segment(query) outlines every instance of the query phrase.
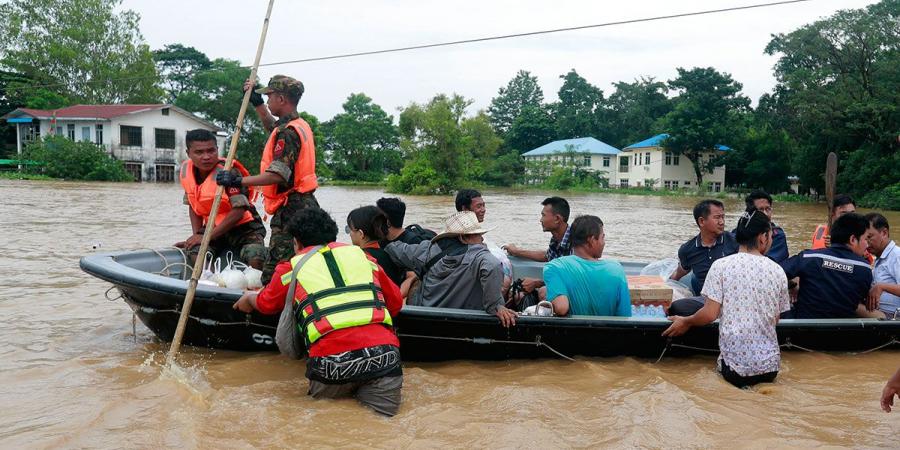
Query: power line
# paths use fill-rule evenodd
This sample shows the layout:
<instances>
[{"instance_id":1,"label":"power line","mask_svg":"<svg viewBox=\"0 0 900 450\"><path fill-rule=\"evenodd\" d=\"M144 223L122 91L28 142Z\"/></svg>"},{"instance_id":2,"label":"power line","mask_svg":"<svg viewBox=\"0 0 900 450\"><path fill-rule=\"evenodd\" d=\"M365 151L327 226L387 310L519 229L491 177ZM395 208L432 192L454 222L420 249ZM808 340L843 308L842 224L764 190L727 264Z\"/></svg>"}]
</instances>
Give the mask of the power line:
<instances>
[{"instance_id":1,"label":"power line","mask_svg":"<svg viewBox=\"0 0 900 450\"><path fill-rule=\"evenodd\" d=\"M617 21L595 24L502 35L484 37L436 43L368 51L348 53L259 64L260 67L265 67L340 59L434 48L469 44L483 42L581 30L681 18L770 7L809 2L814 0L785 0L781 1L692 12ZM83 84L105 83L143 79L157 78L153 76L136 76L102 80L91 80L79 82ZM23 90L70 85L74 83L53 83L49 84L24 86L15 90ZM215 71L225 69L205 69L206 72ZM183 74L199 73L204 71L186 72ZM249 66L240 66L244 68L249 68Z\"/></svg>"}]
</instances>

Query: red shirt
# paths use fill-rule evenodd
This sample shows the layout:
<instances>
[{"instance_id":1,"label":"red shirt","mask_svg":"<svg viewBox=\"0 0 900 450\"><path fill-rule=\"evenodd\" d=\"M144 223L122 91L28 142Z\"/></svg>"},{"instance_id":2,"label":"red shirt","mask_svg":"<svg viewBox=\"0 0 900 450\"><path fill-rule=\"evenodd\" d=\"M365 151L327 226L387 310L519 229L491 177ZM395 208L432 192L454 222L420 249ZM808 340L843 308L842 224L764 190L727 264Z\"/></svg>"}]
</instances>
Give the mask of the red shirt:
<instances>
[{"instance_id":1,"label":"red shirt","mask_svg":"<svg viewBox=\"0 0 900 450\"><path fill-rule=\"evenodd\" d=\"M392 330L380 324L370 324L362 326L341 329L330 332L315 342L309 350L309 357L319 357L381 345L390 345L399 346L399 340ZM256 300L256 307L261 313L269 315L280 314L283 309L289 286L281 283L281 276L292 271L291 263L288 261L279 263L276 267L270 283L260 291ZM388 311L392 318L396 318L403 305L402 298L398 287L379 266L374 272L381 289ZM298 285L295 295L305 296L302 286ZM348 244L330 243L329 248L336 248ZM308 247L301 250L301 254L306 252L312 248ZM366 255L369 260L378 263L370 256Z\"/></svg>"}]
</instances>

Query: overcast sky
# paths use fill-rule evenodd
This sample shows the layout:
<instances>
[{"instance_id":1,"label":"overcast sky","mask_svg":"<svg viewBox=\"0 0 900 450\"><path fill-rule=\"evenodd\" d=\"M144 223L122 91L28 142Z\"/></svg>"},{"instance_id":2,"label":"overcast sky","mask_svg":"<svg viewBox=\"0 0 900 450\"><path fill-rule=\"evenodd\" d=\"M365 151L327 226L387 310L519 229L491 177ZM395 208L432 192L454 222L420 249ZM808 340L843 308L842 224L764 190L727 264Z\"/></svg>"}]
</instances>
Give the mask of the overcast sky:
<instances>
[{"instance_id":1,"label":"overcast sky","mask_svg":"<svg viewBox=\"0 0 900 450\"><path fill-rule=\"evenodd\" d=\"M762 53L772 33L786 33L842 9L860 8L876 2L861 0L815 0L810 2L742 11L599 28L432 49L260 68L263 81L280 72L301 79L307 88L299 108L326 120L339 112L349 93L364 92L396 118L398 108L413 102L425 102L438 93L456 92L475 101L469 112L488 107L490 100L521 68L538 77L547 101L555 101L561 82L559 76L573 69L610 96L613 83L650 75L664 81L674 76L678 67L711 66L731 74L754 102L775 84L771 69L776 59ZM384 0L334 1L276 0L262 61L271 62L609 22L770 2L766 0L718 0L542 1L520 0L390 1ZM122 6L141 14L140 28L152 50L174 42L194 47L213 58L222 57L252 64L267 4L267 0L177 1L169 0L125 0Z\"/></svg>"}]
</instances>

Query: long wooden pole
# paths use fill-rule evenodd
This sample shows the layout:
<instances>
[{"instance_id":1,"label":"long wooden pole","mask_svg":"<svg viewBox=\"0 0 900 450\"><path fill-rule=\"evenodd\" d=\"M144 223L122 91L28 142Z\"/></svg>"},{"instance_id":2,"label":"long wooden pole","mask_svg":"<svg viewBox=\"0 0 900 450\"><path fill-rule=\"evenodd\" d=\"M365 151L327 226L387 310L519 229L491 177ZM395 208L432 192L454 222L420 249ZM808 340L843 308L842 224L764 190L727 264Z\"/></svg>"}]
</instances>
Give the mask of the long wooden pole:
<instances>
[{"instance_id":1,"label":"long wooden pole","mask_svg":"<svg viewBox=\"0 0 900 450\"><path fill-rule=\"evenodd\" d=\"M183 303L179 320L166 360L167 364L171 364L179 351L181 343L196 291L200 274L203 268L204 255L206 254L214 227L214 220L209 220L205 229L198 254L194 266L188 289ZM231 170L236 152L240 133L251 94L251 89L245 91L237 119L235 131L232 136L231 142L224 170ZM256 79L258 68L263 50L271 14L275 0L269 0L268 6L261 33L255 58L250 75L250 79ZM224 190L224 186L218 186L209 216L211 218L216 217Z\"/></svg>"},{"instance_id":2,"label":"long wooden pole","mask_svg":"<svg viewBox=\"0 0 900 450\"><path fill-rule=\"evenodd\" d=\"M828 211L828 218L826 223L828 224L828 234L830 235L832 223L833 211L833 205L836 187L837 165L838 163L837 156L834 152L830 152L827 157L826 164L825 183L826 199Z\"/></svg>"}]
</instances>

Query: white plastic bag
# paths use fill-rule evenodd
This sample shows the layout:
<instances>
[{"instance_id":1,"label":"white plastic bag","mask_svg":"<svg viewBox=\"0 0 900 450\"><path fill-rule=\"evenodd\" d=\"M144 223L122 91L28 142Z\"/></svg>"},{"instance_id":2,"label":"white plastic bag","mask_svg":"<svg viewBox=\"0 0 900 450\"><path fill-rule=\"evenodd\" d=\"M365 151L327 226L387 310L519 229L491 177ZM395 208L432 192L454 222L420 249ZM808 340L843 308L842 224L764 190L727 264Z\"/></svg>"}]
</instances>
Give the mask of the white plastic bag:
<instances>
[{"instance_id":1,"label":"white plastic bag","mask_svg":"<svg viewBox=\"0 0 900 450\"><path fill-rule=\"evenodd\" d=\"M243 272L237 268L237 265L245 266L244 264L238 261L234 261L232 252L228 251L226 255L226 268L220 272L220 278L223 286L228 288L245 290L248 284Z\"/></svg>"},{"instance_id":2,"label":"white plastic bag","mask_svg":"<svg viewBox=\"0 0 900 450\"><path fill-rule=\"evenodd\" d=\"M552 305L549 301L541 301L536 305L530 306L524 309L521 315L528 316L532 316L549 317L554 315Z\"/></svg>"},{"instance_id":3,"label":"white plastic bag","mask_svg":"<svg viewBox=\"0 0 900 450\"><path fill-rule=\"evenodd\" d=\"M204 258L203 270L197 284L213 286L225 286L219 275L220 270L219 269L220 263L218 259L215 259L211 252L207 252Z\"/></svg>"},{"instance_id":4,"label":"white plastic bag","mask_svg":"<svg viewBox=\"0 0 900 450\"><path fill-rule=\"evenodd\" d=\"M660 276L663 281L667 280L676 269L678 267L679 261L675 258L668 258L652 262L641 269L640 275L655 275Z\"/></svg>"},{"instance_id":5,"label":"white plastic bag","mask_svg":"<svg viewBox=\"0 0 900 450\"><path fill-rule=\"evenodd\" d=\"M247 282L247 289L252 290L257 290L263 287L261 280L262 271L249 266L243 271L243 273Z\"/></svg>"}]
</instances>

